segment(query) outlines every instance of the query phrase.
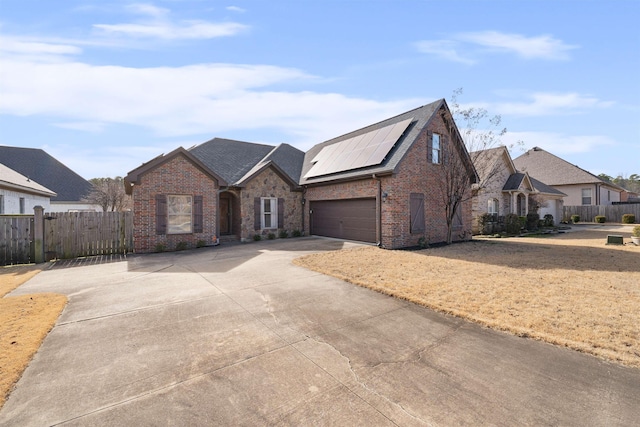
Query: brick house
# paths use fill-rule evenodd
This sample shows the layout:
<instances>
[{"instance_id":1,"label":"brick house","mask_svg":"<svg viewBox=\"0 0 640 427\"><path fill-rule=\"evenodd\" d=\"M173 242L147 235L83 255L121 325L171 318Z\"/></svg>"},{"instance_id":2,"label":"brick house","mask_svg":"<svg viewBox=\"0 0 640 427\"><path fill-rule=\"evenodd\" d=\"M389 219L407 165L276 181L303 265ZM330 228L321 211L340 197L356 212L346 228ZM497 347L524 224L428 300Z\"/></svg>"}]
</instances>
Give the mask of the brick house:
<instances>
[{"instance_id":1,"label":"brick house","mask_svg":"<svg viewBox=\"0 0 640 427\"><path fill-rule=\"evenodd\" d=\"M265 235L283 230L302 230L302 201L301 189L297 183L304 153L286 144L275 147L266 145L217 138L188 150L181 147L172 152L158 157L130 172L125 179L126 192L133 195L134 211L134 235L136 252L151 252L159 249L160 245L169 250L174 250L180 242L188 247L214 244L220 240L249 240L256 234Z\"/></svg>"},{"instance_id":2,"label":"brick house","mask_svg":"<svg viewBox=\"0 0 640 427\"><path fill-rule=\"evenodd\" d=\"M461 156L468 166L469 190L477 178L470 159L445 101L437 101L317 145L306 153L300 183L305 189L304 197L309 208L305 210L305 229L308 233L371 242L390 249L414 246L421 242L430 243L444 242L447 238L447 226L442 191L446 161L441 154L449 143L457 148L449 151ZM465 201L457 213L453 227L453 240L470 239L471 225L471 203Z\"/></svg>"},{"instance_id":3,"label":"brick house","mask_svg":"<svg viewBox=\"0 0 640 427\"><path fill-rule=\"evenodd\" d=\"M298 230L304 233L375 243L384 248L399 248L447 241L447 228L442 183L447 162L444 147L456 147L450 151L463 160L470 188L477 178L473 165L451 116L447 103L443 99L319 144L304 153L284 143L276 147L217 138L188 150L182 148L152 160L131 172L125 179L127 192L133 194L136 252L152 252L157 244L164 244L170 249L183 240L191 247L201 240L209 242L220 236L245 241L256 235ZM471 234L471 204L468 200L456 212L453 233L454 240L469 239Z\"/></svg>"},{"instance_id":4,"label":"brick house","mask_svg":"<svg viewBox=\"0 0 640 427\"><path fill-rule=\"evenodd\" d=\"M470 153L480 179L479 187L476 191L472 200L473 234L479 233L478 220L480 216L487 213L495 216L495 222L506 215L511 213L523 216L531 212L538 213L542 219L546 214L551 214L557 223L562 219L563 198L567 195L530 176L527 172L521 172L517 170L507 148L501 146L494 148Z\"/></svg>"}]
</instances>

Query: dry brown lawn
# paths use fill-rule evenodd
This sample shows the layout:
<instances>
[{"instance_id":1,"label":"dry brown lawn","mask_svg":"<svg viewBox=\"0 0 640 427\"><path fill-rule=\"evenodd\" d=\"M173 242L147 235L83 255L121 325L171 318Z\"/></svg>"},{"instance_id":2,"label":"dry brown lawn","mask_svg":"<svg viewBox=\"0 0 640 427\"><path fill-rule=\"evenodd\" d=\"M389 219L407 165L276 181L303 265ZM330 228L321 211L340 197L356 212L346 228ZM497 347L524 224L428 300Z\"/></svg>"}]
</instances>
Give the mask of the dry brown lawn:
<instances>
[{"instance_id":1,"label":"dry brown lawn","mask_svg":"<svg viewBox=\"0 0 640 427\"><path fill-rule=\"evenodd\" d=\"M606 231L583 230L549 237L496 239L475 239L471 242L417 251L391 251L370 247L308 255L293 261L298 265L434 309L476 322L491 328L564 346L629 366L640 368L640 248L630 244L623 246L606 245ZM624 241L630 241L628 233Z\"/></svg>"},{"instance_id":2,"label":"dry brown lawn","mask_svg":"<svg viewBox=\"0 0 640 427\"><path fill-rule=\"evenodd\" d=\"M52 294L37 294L9 297L4 296L40 272L40 268L35 266L0 267L0 409L3 405L6 398L50 330L66 304L67 299L64 295Z\"/></svg>"}]
</instances>

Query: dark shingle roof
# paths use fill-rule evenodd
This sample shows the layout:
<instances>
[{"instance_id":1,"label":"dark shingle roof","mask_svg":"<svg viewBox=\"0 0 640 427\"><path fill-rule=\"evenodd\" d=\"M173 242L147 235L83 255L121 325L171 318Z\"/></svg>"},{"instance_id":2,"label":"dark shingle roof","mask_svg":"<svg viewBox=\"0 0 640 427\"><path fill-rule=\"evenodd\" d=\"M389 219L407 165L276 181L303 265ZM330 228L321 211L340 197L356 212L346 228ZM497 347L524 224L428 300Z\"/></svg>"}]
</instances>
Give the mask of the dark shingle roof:
<instances>
[{"instance_id":1,"label":"dark shingle roof","mask_svg":"<svg viewBox=\"0 0 640 427\"><path fill-rule=\"evenodd\" d=\"M57 196L51 197L51 201L80 201L92 190L92 185L86 180L41 149L26 148L18 147L0 146L0 163L35 181L58 194Z\"/></svg>"},{"instance_id":2,"label":"dark shingle roof","mask_svg":"<svg viewBox=\"0 0 640 427\"><path fill-rule=\"evenodd\" d=\"M324 182L333 180L348 179L375 173L379 174L393 172L423 129L427 126L434 115L442 106L447 104L441 99L434 102L366 127L316 145L307 152L304 159L304 164L301 172L300 185ZM410 125L381 164L358 169L339 172L323 176L304 177L313 165L312 161L324 147L406 120L411 118L413 119Z\"/></svg>"},{"instance_id":3,"label":"dark shingle roof","mask_svg":"<svg viewBox=\"0 0 640 427\"><path fill-rule=\"evenodd\" d=\"M189 151L212 171L224 178L230 184L234 183L240 179L275 148L273 146L219 138L215 138L209 141L192 148Z\"/></svg>"},{"instance_id":4,"label":"dark shingle roof","mask_svg":"<svg viewBox=\"0 0 640 427\"><path fill-rule=\"evenodd\" d=\"M33 180L28 178L12 169L0 163L0 186L4 186L19 191L48 197L52 197L56 195L56 193L50 190Z\"/></svg>"},{"instance_id":5,"label":"dark shingle roof","mask_svg":"<svg viewBox=\"0 0 640 427\"><path fill-rule=\"evenodd\" d=\"M503 187L503 191L519 190L520 186L526 175L522 173L515 173L510 175Z\"/></svg>"},{"instance_id":6,"label":"dark shingle roof","mask_svg":"<svg viewBox=\"0 0 640 427\"><path fill-rule=\"evenodd\" d=\"M300 174L305 153L288 144L281 144L276 147L267 145L217 138L215 138L189 150L190 152L210 169L220 175L231 185L241 183L250 177L268 163L273 162L296 183L299 181Z\"/></svg>"},{"instance_id":7,"label":"dark shingle roof","mask_svg":"<svg viewBox=\"0 0 640 427\"><path fill-rule=\"evenodd\" d=\"M567 196L568 195L530 176L529 179L530 177L531 182L534 187L535 190L541 193L553 195L563 196Z\"/></svg>"},{"instance_id":8,"label":"dark shingle roof","mask_svg":"<svg viewBox=\"0 0 640 427\"><path fill-rule=\"evenodd\" d=\"M297 183L299 182L305 154L304 152L288 144L281 144L273 150L264 158L262 162L272 161L280 167L291 179Z\"/></svg>"}]
</instances>

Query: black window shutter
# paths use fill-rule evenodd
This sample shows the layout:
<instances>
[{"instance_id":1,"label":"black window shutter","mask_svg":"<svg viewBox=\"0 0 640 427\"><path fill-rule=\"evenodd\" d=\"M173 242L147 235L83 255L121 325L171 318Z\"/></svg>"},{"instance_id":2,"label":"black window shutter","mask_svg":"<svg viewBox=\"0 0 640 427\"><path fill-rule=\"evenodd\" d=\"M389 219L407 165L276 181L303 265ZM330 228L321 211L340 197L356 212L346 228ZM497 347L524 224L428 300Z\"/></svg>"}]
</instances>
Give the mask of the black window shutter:
<instances>
[{"instance_id":1,"label":"black window shutter","mask_svg":"<svg viewBox=\"0 0 640 427\"><path fill-rule=\"evenodd\" d=\"M284 228L284 214L285 208L284 203L284 198L278 198L277 201L277 214L278 228L280 229Z\"/></svg>"},{"instance_id":2,"label":"black window shutter","mask_svg":"<svg viewBox=\"0 0 640 427\"><path fill-rule=\"evenodd\" d=\"M421 193L410 193L410 233L419 233L425 231L424 208L424 195Z\"/></svg>"},{"instance_id":3,"label":"black window shutter","mask_svg":"<svg viewBox=\"0 0 640 427\"><path fill-rule=\"evenodd\" d=\"M433 139L433 134L431 131L427 131L427 160L430 164L432 161L432 157L433 147L432 143Z\"/></svg>"},{"instance_id":4,"label":"black window shutter","mask_svg":"<svg viewBox=\"0 0 640 427\"><path fill-rule=\"evenodd\" d=\"M162 235L166 234L167 230L167 199L166 195L156 195L156 234Z\"/></svg>"},{"instance_id":5,"label":"black window shutter","mask_svg":"<svg viewBox=\"0 0 640 427\"><path fill-rule=\"evenodd\" d=\"M261 201L260 197L255 197L254 200L254 230L260 230L261 228Z\"/></svg>"},{"instance_id":6,"label":"black window shutter","mask_svg":"<svg viewBox=\"0 0 640 427\"><path fill-rule=\"evenodd\" d=\"M203 196L194 196L193 201L194 199L193 208L193 233L203 233Z\"/></svg>"},{"instance_id":7,"label":"black window shutter","mask_svg":"<svg viewBox=\"0 0 640 427\"><path fill-rule=\"evenodd\" d=\"M446 135L441 135L440 138L440 162L441 164L445 164L447 160L447 156L446 154L448 150L448 139Z\"/></svg>"}]
</instances>

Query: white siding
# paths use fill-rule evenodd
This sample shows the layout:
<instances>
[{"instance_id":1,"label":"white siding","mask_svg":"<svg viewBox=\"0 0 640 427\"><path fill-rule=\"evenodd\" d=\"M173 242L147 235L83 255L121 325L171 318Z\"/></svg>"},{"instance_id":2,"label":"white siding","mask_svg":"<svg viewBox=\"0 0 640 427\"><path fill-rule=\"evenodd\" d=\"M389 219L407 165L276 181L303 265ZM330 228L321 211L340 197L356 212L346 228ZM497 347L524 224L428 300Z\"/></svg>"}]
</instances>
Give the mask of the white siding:
<instances>
[{"instance_id":1,"label":"white siding","mask_svg":"<svg viewBox=\"0 0 640 427\"><path fill-rule=\"evenodd\" d=\"M51 212L72 212L81 211L98 212L102 212L102 208L98 205L88 203L72 202L51 202Z\"/></svg>"},{"instance_id":2,"label":"white siding","mask_svg":"<svg viewBox=\"0 0 640 427\"><path fill-rule=\"evenodd\" d=\"M20 214L20 198L24 198L24 206L25 204L24 214L34 214L34 207L39 205L43 207L45 211L50 211L50 201L49 197L42 196L19 192L11 190L0 188L0 195L2 195L3 208L2 213L5 214Z\"/></svg>"}]
</instances>

